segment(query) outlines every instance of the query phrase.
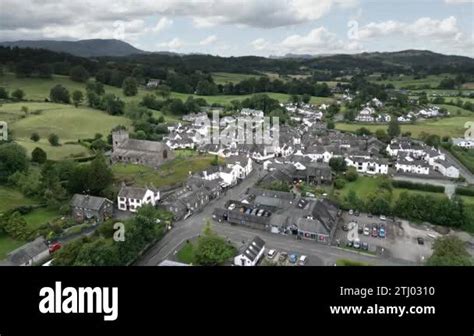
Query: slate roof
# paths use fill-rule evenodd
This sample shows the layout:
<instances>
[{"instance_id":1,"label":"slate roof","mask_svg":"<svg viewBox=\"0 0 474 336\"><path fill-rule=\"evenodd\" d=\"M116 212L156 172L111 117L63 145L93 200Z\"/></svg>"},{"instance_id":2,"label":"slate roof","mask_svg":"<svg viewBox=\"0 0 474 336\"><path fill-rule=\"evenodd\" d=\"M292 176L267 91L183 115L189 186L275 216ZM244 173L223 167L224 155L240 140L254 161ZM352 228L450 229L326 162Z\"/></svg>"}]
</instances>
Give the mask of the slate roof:
<instances>
[{"instance_id":1,"label":"slate roof","mask_svg":"<svg viewBox=\"0 0 474 336\"><path fill-rule=\"evenodd\" d=\"M8 253L7 259L16 265L20 265L26 263L34 257L48 250L48 247L43 237L38 237L33 241L26 244Z\"/></svg>"},{"instance_id":2,"label":"slate roof","mask_svg":"<svg viewBox=\"0 0 474 336\"><path fill-rule=\"evenodd\" d=\"M243 253L243 255L253 262L255 261L259 253L264 249L265 243L260 237L256 236L255 236L253 240L249 243Z\"/></svg>"},{"instance_id":3,"label":"slate roof","mask_svg":"<svg viewBox=\"0 0 474 336\"><path fill-rule=\"evenodd\" d=\"M71 206L86 209L94 210L98 211L106 201L111 202L111 201L105 198L86 195L79 194L75 194L72 199L71 202Z\"/></svg>"},{"instance_id":4,"label":"slate roof","mask_svg":"<svg viewBox=\"0 0 474 336\"><path fill-rule=\"evenodd\" d=\"M118 195L118 197L120 197L132 199L142 199L145 195L147 191L148 190L144 188L134 187L122 186L122 187Z\"/></svg>"}]
</instances>

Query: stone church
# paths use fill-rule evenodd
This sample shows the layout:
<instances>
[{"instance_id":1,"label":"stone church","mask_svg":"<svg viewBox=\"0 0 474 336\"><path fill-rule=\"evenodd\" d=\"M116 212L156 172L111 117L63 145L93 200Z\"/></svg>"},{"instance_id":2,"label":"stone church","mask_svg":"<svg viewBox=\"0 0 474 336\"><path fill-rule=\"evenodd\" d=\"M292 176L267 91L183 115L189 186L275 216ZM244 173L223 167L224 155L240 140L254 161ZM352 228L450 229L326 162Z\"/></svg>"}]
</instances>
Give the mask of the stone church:
<instances>
[{"instance_id":1,"label":"stone church","mask_svg":"<svg viewBox=\"0 0 474 336\"><path fill-rule=\"evenodd\" d=\"M161 142L149 141L144 140L130 139L128 132L124 130L113 132L112 136L113 142L113 150L111 156L112 163L122 163L139 164L155 168L157 168L164 163L175 158L174 152L165 144Z\"/></svg>"}]
</instances>

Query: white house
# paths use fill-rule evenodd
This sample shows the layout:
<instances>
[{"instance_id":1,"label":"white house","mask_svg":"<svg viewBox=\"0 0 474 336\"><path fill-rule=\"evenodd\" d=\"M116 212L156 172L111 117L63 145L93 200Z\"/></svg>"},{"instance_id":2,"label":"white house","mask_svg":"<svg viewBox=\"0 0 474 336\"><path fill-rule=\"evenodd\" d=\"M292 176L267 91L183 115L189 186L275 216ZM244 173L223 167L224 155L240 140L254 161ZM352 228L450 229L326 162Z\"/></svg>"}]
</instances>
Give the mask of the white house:
<instances>
[{"instance_id":1,"label":"white house","mask_svg":"<svg viewBox=\"0 0 474 336\"><path fill-rule=\"evenodd\" d=\"M148 188L128 187L123 185L118 195L117 204L118 202L118 209L124 211L136 212L141 206L150 204L151 205L156 206L160 199L160 191L154 188Z\"/></svg>"},{"instance_id":2,"label":"white house","mask_svg":"<svg viewBox=\"0 0 474 336\"><path fill-rule=\"evenodd\" d=\"M395 166L397 171L408 173L424 175L428 175L430 172L430 166L425 161L421 160L413 160L415 159L408 160L405 158L399 158L397 161L396 166Z\"/></svg>"},{"instance_id":3,"label":"white house","mask_svg":"<svg viewBox=\"0 0 474 336\"><path fill-rule=\"evenodd\" d=\"M344 158L348 166L355 167L358 172L372 175L379 174L388 174L388 163L384 160L376 158L359 157L353 156L349 156L351 157Z\"/></svg>"},{"instance_id":4,"label":"white house","mask_svg":"<svg viewBox=\"0 0 474 336\"><path fill-rule=\"evenodd\" d=\"M433 166L434 170L439 172L444 176L452 178L459 178L460 174L459 169L450 164L446 161L440 160L436 160L433 162Z\"/></svg>"},{"instance_id":5,"label":"white house","mask_svg":"<svg viewBox=\"0 0 474 336\"><path fill-rule=\"evenodd\" d=\"M260 118L263 118L264 116L264 112L260 110L257 110L245 108L241 110L240 114L244 116Z\"/></svg>"},{"instance_id":6,"label":"white house","mask_svg":"<svg viewBox=\"0 0 474 336\"><path fill-rule=\"evenodd\" d=\"M375 112L374 108L370 107L365 107L365 108L361 110L355 119L356 121L361 122L374 122L375 118L374 117Z\"/></svg>"},{"instance_id":7,"label":"white house","mask_svg":"<svg viewBox=\"0 0 474 336\"><path fill-rule=\"evenodd\" d=\"M247 246L243 252L234 258L234 266L255 266L262 257L265 251L265 242L260 238L257 235Z\"/></svg>"}]
</instances>

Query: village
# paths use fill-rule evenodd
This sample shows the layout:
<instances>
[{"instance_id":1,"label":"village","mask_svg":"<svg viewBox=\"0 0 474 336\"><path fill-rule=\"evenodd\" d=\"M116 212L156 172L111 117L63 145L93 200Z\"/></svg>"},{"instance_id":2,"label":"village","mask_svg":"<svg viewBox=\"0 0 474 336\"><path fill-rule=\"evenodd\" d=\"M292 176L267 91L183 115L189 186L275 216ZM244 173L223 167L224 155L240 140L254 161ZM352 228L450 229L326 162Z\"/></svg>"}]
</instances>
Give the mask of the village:
<instances>
[{"instance_id":1,"label":"village","mask_svg":"<svg viewBox=\"0 0 474 336\"><path fill-rule=\"evenodd\" d=\"M374 213L361 213L355 208L348 208L347 198L334 197L329 190L351 174L363 178L394 180L425 185L447 185L443 189L449 198L453 197L456 186L472 176L461 177L462 166L444 151L409 137L396 136L387 144L372 136L347 133L328 128L323 121L327 105L281 103L291 118L291 123L271 127L269 132L278 136L278 140L267 144L257 144L239 137L238 120L250 121L252 137L264 122L264 112L247 108L222 118L217 122L208 118L213 113L222 114L223 109L214 107L202 108L202 112L184 116L181 121L168 126L169 133L161 142L131 139L127 130L119 130L112 133L113 148L107 155L110 165L122 164L143 165L159 171L163 164L173 160L179 152L185 150L215 156L216 164L202 171L191 173L182 185L173 189L162 190L153 186L139 187L122 182L117 198L113 200L88 194L75 194L70 203L70 215L77 224L92 223L97 226L108 220L118 221L135 216L141 207L148 205L166 210L173 216L164 239L170 239L185 222L194 226L187 235L180 233L180 237L187 241L192 240L205 224L212 222L217 233L223 225L227 237L234 236L233 242L242 253L235 256L234 265L335 265L346 259L365 264L421 264L431 253L431 243L441 235L433 226L418 226L379 210ZM41 237L8 254L7 263L19 265L32 265L49 258L48 265L54 262L53 253L68 242L49 243ZM184 243L180 242L178 246L167 246L167 254L162 250L154 255L155 247L137 263L148 265L184 265L175 255ZM216 129L227 135L227 141L208 143L206 133ZM322 257L318 246L336 249L340 256L336 259ZM241 230L250 230L252 237L240 240ZM276 248L281 242L273 242L272 234L284 240L283 249ZM457 146L472 146L471 142L457 141ZM94 227L84 233L92 234ZM308 242L315 246L306 248Z\"/></svg>"}]
</instances>

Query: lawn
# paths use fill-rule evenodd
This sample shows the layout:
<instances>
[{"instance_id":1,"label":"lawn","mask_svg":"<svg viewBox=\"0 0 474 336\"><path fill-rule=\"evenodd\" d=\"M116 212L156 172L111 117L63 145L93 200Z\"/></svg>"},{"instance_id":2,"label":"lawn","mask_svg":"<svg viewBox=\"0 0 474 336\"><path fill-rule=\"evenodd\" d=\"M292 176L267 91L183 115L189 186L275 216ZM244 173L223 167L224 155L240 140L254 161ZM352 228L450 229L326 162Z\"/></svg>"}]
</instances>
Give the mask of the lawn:
<instances>
[{"instance_id":1,"label":"lawn","mask_svg":"<svg viewBox=\"0 0 474 336\"><path fill-rule=\"evenodd\" d=\"M24 196L21 192L8 187L0 186L0 213L20 206L29 205L33 205L37 203L33 200Z\"/></svg>"},{"instance_id":2,"label":"lawn","mask_svg":"<svg viewBox=\"0 0 474 336\"><path fill-rule=\"evenodd\" d=\"M246 99L252 97L252 95L226 95L206 96L202 96L186 94L181 93L173 92L171 96L173 98L178 98L184 100L186 100L189 96L193 96L195 98L202 98L206 100L208 104L212 104L229 105L231 101L236 100L242 101ZM311 102L316 105L324 104L330 104L335 102L334 98L328 97L312 97ZM274 99L278 100L282 103L288 102L290 95L286 94L276 93L264 93Z\"/></svg>"},{"instance_id":3,"label":"lawn","mask_svg":"<svg viewBox=\"0 0 474 336\"><path fill-rule=\"evenodd\" d=\"M185 243L183 247L179 250L176 256L177 256L178 261L183 263L190 264L194 264L195 262L195 258L194 254L195 252L195 248L193 244L193 243L188 242L190 243Z\"/></svg>"},{"instance_id":4,"label":"lawn","mask_svg":"<svg viewBox=\"0 0 474 336\"><path fill-rule=\"evenodd\" d=\"M138 186L143 187L149 184L153 184L156 188L160 187L174 185L181 183L187 180L190 171L193 173L202 171L211 166L211 162L214 160L214 156L208 155L199 155L195 153L191 155L189 152L185 154L181 154L177 150L177 157L173 160L166 163L156 170L152 168L140 165L126 164L117 164L112 166L112 170L117 181L123 181Z\"/></svg>"},{"instance_id":5,"label":"lawn","mask_svg":"<svg viewBox=\"0 0 474 336\"><path fill-rule=\"evenodd\" d=\"M131 126L131 121L124 117L116 116L112 116L104 112L85 107L76 108L71 105L48 103L23 102L6 104L0 107L0 111L9 115L11 122L9 126L13 133L15 140L21 145L26 148L29 153L36 147L39 147L46 151L49 159L57 160L75 157L83 157L89 154L88 149L78 144L63 144L66 142L76 142L80 139L91 138L97 133L107 136L114 127L118 125ZM52 132L58 135L62 146L54 147L49 144L47 138ZM36 143L30 140L30 135L35 132L41 136L40 141ZM28 107L29 112L26 117L20 109L24 106Z\"/></svg>"},{"instance_id":6,"label":"lawn","mask_svg":"<svg viewBox=\"0 0 474 336\"><path fill-rule=\"evenodd\" d=\"M12 238L5 234L0 234L0 260L2 260L6 258L8 253L16 249L24 244L25 244L25 242L16 240Z\"/></svg>"},{"instance_id":7,"label":"lawn","mask_svg":"<svg viewBox=\"0 0 474 336\"><path fill-rule=\"evenodd\" d=\"M55 210L50 209L46 208L38 208L27 214L23 216L26 221L28 226L29 231L33 231L38 229L42 226L52 220L58 217L58 212Z\"/></svg>"},{"instance_id":8,"label":"lawn","mask_svg":"<svg viewBox=\"0 0 474 336\"><path fill-rule=\"evenodd\" d=\"M386 80L377 80L373 79L372 82L379 84L393 84L395 88L400 88L412 86L419 88L429 85L432 88L438 87L438 86L442 79L450 77L449 75L430 75L420 79L414 79L414 76L409 76L405 75L401 77L399 76L394 76Z\"/></svg>"},{"instance_id":9,"label":"lawn","mask_svg":"<svg viewBox=\"0 0 474 336\"><path fill-rule=\"evenodd\" d=\"M365 200L370 195L376 193L379 187L380 181L378 178L371 177L365 176L359 176L355 182L346 183L345 187L339 191L336 191L337 195L342 202L349 193L352 189L361 200ZM429 192L399 188L393 188L392 196L393 195L392 201L395 202L400 196L404 192L411 194L429 195L433 196L442 197L446 197L444 193L439 193Z\"/></svg>"},{"instance_id":10,"label":"lawn","mask_svg":"<svg viewBox=\"0 0 474 336\"><path fill-rule=\"evenodd\" d=\"M229 73L221 72L215 72L217 73L212 73L212 76L214 81L217 85L222 84L222 85L228 83L237 83L250 78L257 78L261 77L261 75L251 74Z\"/></svg>"},{"instance_id":11,"label":"lawn","mask_svg":"<svg viewBox=\"0 0 474 336\"><path fill-rule=\"evenodd\" d=\"M464 135L465 130L464 126L466 122L473 120L473 117L464 116L456 117L443 118L436 121L424 121L413 124L401 124L401 132L411 132L413 137L418 138L422 132L432 134L436 134L440 136L460 137ZM337 123L335 127L339 130L353 132L362 127L368 128L370 131L374 132L378 129L387 129L389 125L361 124L363 123Z\"/></svg>"}]
</instances>

